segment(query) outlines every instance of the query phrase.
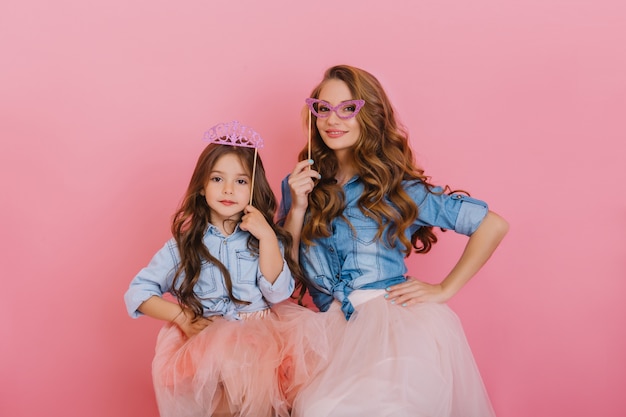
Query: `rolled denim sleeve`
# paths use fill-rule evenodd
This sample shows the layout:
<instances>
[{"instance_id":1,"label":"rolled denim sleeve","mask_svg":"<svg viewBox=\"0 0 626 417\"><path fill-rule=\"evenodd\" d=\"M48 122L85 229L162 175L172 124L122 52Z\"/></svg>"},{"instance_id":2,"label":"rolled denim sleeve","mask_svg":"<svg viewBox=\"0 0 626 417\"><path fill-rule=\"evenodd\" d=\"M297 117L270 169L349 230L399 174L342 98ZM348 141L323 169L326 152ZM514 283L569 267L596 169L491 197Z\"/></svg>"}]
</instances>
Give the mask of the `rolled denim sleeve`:
<instances>
[{"instance_id":1,"label":"rolled denim sleeve","mask_svg":"<svg viewBox=\"0 0 626 417\"><path fill-rule=\"evenodd\" d=\"M124 296L125 302L129 316L133 318L141 317L142 313L138 311L138 307L152 296L160 296L169 291L176 265L176 261L171 253L171 249L167 243L164 247L155 254L149 264L140 271L132 280Z\"/></svg>"},{"instance_id":2,"label":"rolled denim sleeve","mask_svg":"<svg viewBox=\"0 0 626 417\"><path fill-rule=\"evenodd\" d=\"M285 300L290 297L293 292L295 285L295 281L285 260L283 263L283 268L281 272L274 282L273 284L269 283L266 278L261 274L257 281L259 288L265 299L270 303L274 304Z\"/></svg>"},{"instance_id":3,"label":"rolled denim sleeve","mask_svg":"<svg viewBox=\"0 0 626 417\"><path fill-rule=\"evenodd\" d=\"M488 205L482 201L474 199L470 197L458 195L462 201L457 218L454 230L458 233L469 236L473 234L481 223L488 211Z\"/></svg>"},{"instance_id":4,"label":"rolled denim sleeve","mask_svg":"<svg viewBox=\"0 0 626 417\"><path fill-rule=\"evenodd\" d=\"M438 186L429 191L422 183L416 182L407 186L407 191L414 200L418 206L418 218L415 223L416 226L433 226L453 230L458 233L463 234L468 236L474 233L488 212L488 205L483 201L461 194L449 194L443 193L443 189Z\"/></svg>"}]
</instances>

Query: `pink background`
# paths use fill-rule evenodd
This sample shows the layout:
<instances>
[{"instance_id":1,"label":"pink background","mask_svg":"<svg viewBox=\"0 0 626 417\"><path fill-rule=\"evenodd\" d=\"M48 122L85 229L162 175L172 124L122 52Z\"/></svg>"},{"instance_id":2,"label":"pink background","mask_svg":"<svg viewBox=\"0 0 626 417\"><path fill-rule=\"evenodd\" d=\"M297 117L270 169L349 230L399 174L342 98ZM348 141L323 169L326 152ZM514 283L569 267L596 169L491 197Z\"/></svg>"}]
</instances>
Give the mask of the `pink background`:
<instances>
[{"instance_id":1,"label":"pink background","mask_svg":"<svg viewBox=\"0 0 626 417\"><path fill-rule=\"evenodd\" d=\"M157 415L150 378L150 364L159 323L151 319L131 320L126 314L122 296L130 280L169 236L169 219L181 198L200 150L202 132L217 122L237 119L256 128L266 139L262 153L273 187L291 170L306 139L298 118L303 101L328 66L344 62L370 70L383 83L409 130L418 158L434 181L469 190L510 221L511 231L487 267L450 303L461 318L499 417L590 416L626 416L626 302L626 202L624 152L626 105L626 8L620 0L413 0L312 2L278 1L21 0L0 4L0 187L1 270L4 299L0 306L0 416L124 417ZM438 280L451 266L466 240L448 232L428 257L411 256L411 273L428 280Z\"/></svg>"}]
</instances>

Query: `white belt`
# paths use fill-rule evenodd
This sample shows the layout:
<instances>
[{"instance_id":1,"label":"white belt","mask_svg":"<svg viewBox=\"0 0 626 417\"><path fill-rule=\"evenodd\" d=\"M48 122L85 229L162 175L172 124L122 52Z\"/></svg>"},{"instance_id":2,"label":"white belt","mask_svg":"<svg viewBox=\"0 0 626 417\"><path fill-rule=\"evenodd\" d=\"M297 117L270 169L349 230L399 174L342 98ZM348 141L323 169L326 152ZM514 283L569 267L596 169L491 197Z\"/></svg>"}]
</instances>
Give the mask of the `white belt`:
<instances>
[{"instance_id":1,"label":"white belt","mask_svg":"<svg viewBox=\"0 0 626 417\"><path fill-rule=\"evenodd\" d=\"M376 297L384 295L387 292L383 289L373 289L369 290L354 290L348 297L352 305L355 307L368 301Z\"/></svg>"}]
</instances>

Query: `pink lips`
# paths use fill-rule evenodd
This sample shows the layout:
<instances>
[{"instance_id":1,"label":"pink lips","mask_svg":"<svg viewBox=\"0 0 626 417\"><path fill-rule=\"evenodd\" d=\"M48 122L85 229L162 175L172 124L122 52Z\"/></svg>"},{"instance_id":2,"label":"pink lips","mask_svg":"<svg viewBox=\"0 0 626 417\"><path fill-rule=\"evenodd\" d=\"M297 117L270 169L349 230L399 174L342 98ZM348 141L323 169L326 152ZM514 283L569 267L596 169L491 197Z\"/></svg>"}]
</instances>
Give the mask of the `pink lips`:
<instances>
[{"instance_id":1,"label":"pink lips","mask_svg":"<svg viewBox=\"0 0 626 417\"><path fill-rule=\"evenodd\" d=\"M236 204L236 202L229 200L221 200L220 203L224 205L229 206Z\"/></svg>"},{"instance_id":2,"label":"pink lips","mask_svg":"<svg viewBox=\"0 0 626 417\"><path fill-rule=\"evenodd\" d=\"M334 130L327 130L325 131L328 137L332 138L336 138L340 137L346 133L347 133L346 131Z\"/></svg>"}]
</instances>

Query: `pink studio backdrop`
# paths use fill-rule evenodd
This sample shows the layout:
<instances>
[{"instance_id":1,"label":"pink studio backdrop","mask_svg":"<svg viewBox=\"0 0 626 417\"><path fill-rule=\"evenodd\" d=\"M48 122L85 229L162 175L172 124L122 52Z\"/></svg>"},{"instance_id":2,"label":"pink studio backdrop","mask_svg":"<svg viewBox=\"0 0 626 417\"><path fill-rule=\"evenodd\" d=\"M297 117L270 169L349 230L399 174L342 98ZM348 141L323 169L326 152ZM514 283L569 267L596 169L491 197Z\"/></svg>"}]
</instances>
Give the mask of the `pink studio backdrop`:
<instances>
[{"instance_id":1,"label":"pink studio backdrop","mask_svg":"<svg viewBox=\"0 0 626 417\"><path fill-rule=\"evenodd\" d=\"M276 192L281 178L290 171L305 140L298 116L304 100L326 67L340 62L360 66L374 73L387 89L410 133L419 160L436 182L469 190L510 221L512 230L489 264L450 304L460 315L499 417L626 416L626 372L625 291L626 205L624 157L626 94L626 13L624 2L603 0L345 1L335 2L251 1L57 1L4 1L0 7L0 165L2 250L0 254L4 300L0 305L0 416L36 416L93 417L157 416L149 373L158 323L150 319L131 320L126 314L122 296L130 280L169 236L169 223L202 147L202 132L217 122L237 119L258 129L267 143L261 154ZM409 258L412 275L437 281L451 266L466 240L447 232L429 256Z\"/></svg>"}]
</instances>

